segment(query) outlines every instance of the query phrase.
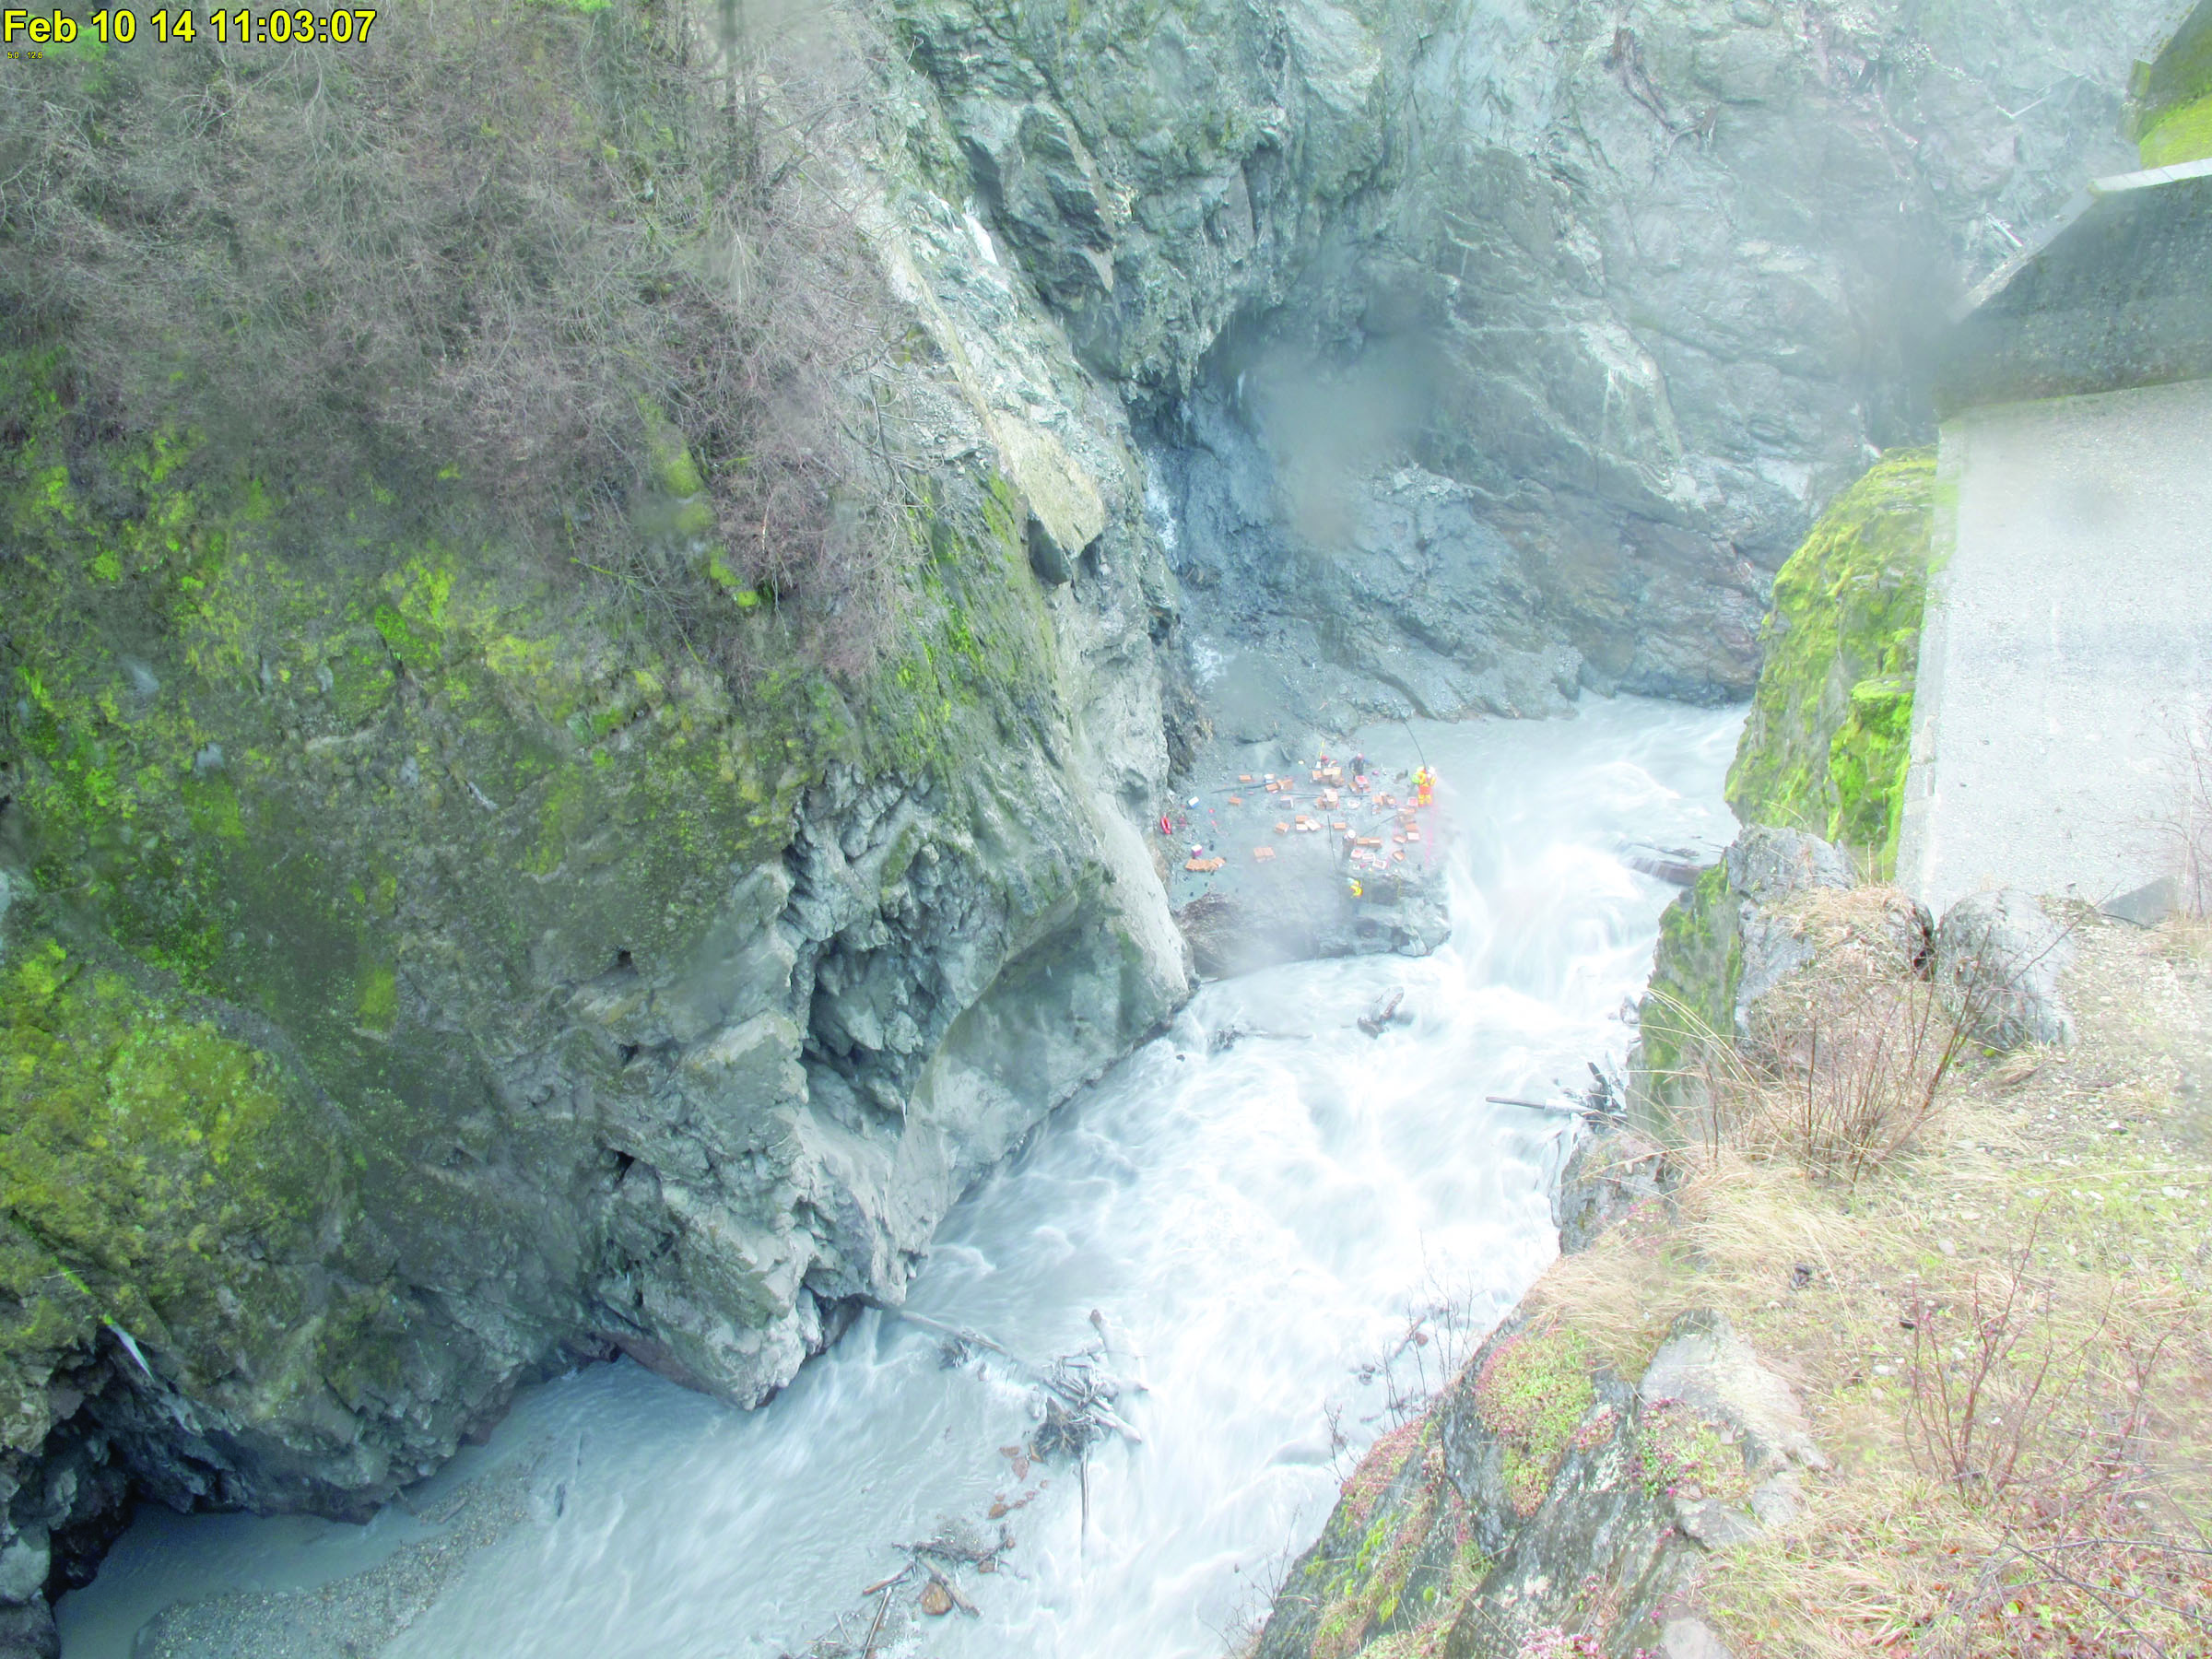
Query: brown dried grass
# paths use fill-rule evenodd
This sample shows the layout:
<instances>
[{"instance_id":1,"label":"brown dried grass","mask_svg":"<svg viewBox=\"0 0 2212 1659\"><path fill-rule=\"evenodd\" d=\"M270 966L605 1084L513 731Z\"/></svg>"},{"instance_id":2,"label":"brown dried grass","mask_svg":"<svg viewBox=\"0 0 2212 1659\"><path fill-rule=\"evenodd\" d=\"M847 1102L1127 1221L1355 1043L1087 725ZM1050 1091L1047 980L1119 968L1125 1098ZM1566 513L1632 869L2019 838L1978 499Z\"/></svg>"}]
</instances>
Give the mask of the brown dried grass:
<instances>
[{"instance_id":1,"label":"brown dried grass","mask_svg":"<svg viewBox=\"0 0 2212 1659\"><path fill-rule=\"evenodd\" d=\"M1779 1023L1699 1080L1752 1091L1683 1126L1671 1153L1681 1184L1545 1276L1535 1301L1580 1327L1623 1374L1636 1376L1679 1311L1717 1308L1802 1392L1815 1435L1837 1464L1796 1521L1712 1563L1699 1593L1738 1653L1837 1659L1871 1653L2010 1659L2176 1659L2212 1651L2212 1187L2184 1087L2212 1031L2212 965L2200 924L2174 921L2152 935L2089 927L2067 989L2083 1028L2076 1048L1993 1058L1964 1053L1936 1080L1924 1113L1905 1098L1913 1130L1848 1181L1759 1108L1775 1069L1811 1063ZM1879 901L1864 897L1805 918L1820 935L1820 972L1866 941ZM1790 1006L1834 1007L1810 992Z\"/></svg>"},{"instance_id":2,"label":"brown dried grass","mask_svg":"<svg viewBox=\"0 0 2212 1659\"><path fill-rule=\"evenodd\" d=\"M703 575L700 547L653 529L657 431L671 422L689 444L727 565L836 667L865 668L882 643L908 539L899 511L900 458L878 406L893 394L888 303L853 216L808 164L828 134L869 119L854 46L753 5L697 11L684 0L579 10L525 0L451 0L384 10L367 43L280 48L174 42L47 61L0 80L0 305L15 344L65 347L85 450L116 429L194 431L209 465L250 470L287 501L313 505L377 485L427 501L457 468L515 538L621 587L699 645L721 648L734 607Z\"/></svg>"}]
</instances>

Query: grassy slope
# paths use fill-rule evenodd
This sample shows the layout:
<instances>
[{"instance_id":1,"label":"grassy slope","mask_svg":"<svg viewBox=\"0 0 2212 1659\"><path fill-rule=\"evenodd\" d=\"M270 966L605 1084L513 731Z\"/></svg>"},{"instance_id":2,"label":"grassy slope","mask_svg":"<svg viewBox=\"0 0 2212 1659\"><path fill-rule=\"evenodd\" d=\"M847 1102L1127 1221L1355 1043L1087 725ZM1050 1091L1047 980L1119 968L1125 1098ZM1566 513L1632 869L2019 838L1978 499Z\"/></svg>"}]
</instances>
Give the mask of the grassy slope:
<instances>
[{"instance_id":1,"label":"grassy slope","mask_svg":"<svg viewBox=\"0 0 2212 1659\"><path fill-rule=\"evenodd\" d=\"M1799 1521L1741 1552L1713 1557L1700 1595L1740 1654L2196 1653L2212 1641L2212 934L2180 921L2147 935L2117 924L2087 926L2066 987L2081 1032L2076 1048L1971 1062L1952 1077L1917 1145L1851 1187L1816 1181L1788 1157L1691 1153L1687 1184L1671 1206L1652 1206L1548 1275L1533 1304L1586 1333L1616 1367L1633 1376L1679 1310L1715 1307L1802 1389L1816 1434L1838 1464ZM1996 1356L1973 1412L1960 1403L1983 1344Z\"/></svg>"}]
</instances>

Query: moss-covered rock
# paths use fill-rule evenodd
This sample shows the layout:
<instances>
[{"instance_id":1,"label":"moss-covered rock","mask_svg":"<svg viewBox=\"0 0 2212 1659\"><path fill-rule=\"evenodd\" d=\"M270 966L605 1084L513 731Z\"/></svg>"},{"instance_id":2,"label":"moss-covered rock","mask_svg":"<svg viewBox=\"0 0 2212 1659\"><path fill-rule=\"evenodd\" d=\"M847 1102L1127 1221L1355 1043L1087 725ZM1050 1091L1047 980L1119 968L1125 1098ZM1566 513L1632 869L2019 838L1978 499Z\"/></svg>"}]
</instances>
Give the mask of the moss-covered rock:
<instances>
[{"instance_id":1,"label":"moss-covered rock","mask_svg":"<svg viewBox=\"0 0 2212 1659\"><path fill-rule=\"evenodd\" d=\"M1475 1382L1477 1409L1503 1449L1505 1490L1517 1514L1532 1514L1541 1500L1560 1458L1595 1398L1589 1374L1593 1358L1587 1340L1570 1326L1518 1332L1492 1348Z\"/></svg>"},{"instance_id":2,"label":"moss-covered rock","mask_svg":"<svg viewBox=\"0 0 2212 1659\"><path fill-rule=\"evenodd\" d=\"M1741 820L1805 830L1861 853L1878 875L1894 867L1909 744L1912 695L1927 578L1935 486L1935 453L1923 450L1888 455L1834 503L1778 575L1763 638L1765 654L1750 715L1727 780L1726 797Z\"/></svg>"},{"instance_id":3,"label":"moss-covered rock","mask_svg":"<svg viewBox=\"0 0 2212 1659\"><path fill-rule=\"evenodd\" d=\"M547 568L456 477L301 489L185 432L102 428L69 406L65 355L40 348L0 363L0 1418L23 1483L64 1429L168 1500L352 1511L421 1475L542 1365L618 1349L747 1404L781 1387L853 1297L895 1298L936 1216L1058 1100L1154 1025L1179 988L1163 897L1117 878L1138 841L1078 759L1117 750L1081 727L1063 640L988 471L914 479L905 522L914 547L895 649L865 682L839 681L808 661L769 607L732 595L718 626L749 631L743 678L712 669L621 586ZM1154 787L1141 754L1112 773L1115 788ZM1110 673L1149 675L1143 634ZM688 493L673 437L665 493Z\"/></svg>"},{"instance_id":4,"label":"moss-covered rock","mask_svg":"<svg viewBox=\"0 0 2212 1659\"><path fill-rule=\"evenodd\" d=\"M1741 977L1741 947L1737 907L1724 861L1710 867L1662 913L1660 936L1639 1028L1639 1069L1655 1077L1674 1077L1693 1055L1699 1040L1708 1033L1732 1030L1735 993Z\"/></svg>"},{"instance_id":5,"label":"moss-covered rock","mask_svg":"<svg viewBox=\"0 0 2212 1659\"><path fill-rule=\"evenodd\" d=\"M1360 1653L1406 1659L1436 1654L1451 1619L1488 1565L1470 1537L1465 1502L1445 1471L1438 1416L1431 1412L1411 1418L1377 1441L1358 1465L1322 1537L1294 1569L1282 1598L1286 1614L1269 1624L1261 1654L1339 1659Z\"/></svg>"},{"instance_id":6,"label":"moss-covered rock","mask_svg":"<svg viewBox=\"0 0 2212 1659\"><path fill-rule=\"evenodd\" d=\"M2212 157L2212 92L2168 112L2139 140L2139 153L2145 168L2167 167Z\"/></svg>"},{"instance_id":7,"label":"moss-covered rock","mask_svg":"<svg viewBox=\"0 0 2212 1659\"><path fill-rule=\"evenodd\" d=\"M2142 164L2147 168L2174 165L2212 155L2212 5L2199 4L2172 29L2154 59L2136 64L2130 90L2129 124L2139 141Z\"/></svg>"},{"instance_id":8,"label":"moss-covered rock","mask_svg":"<svg viewBox=\"0 0 2212 1659\"><path fill-rule=\"evenodd\" d=\"M1322 1535L1278 1591L1256 1650L1257 1659L1517 1659L1559 1653L1618 1659L1659 1649L1696 1592L1704 1553L1737 1546L1776 1517L1796 1512L1805 1471L1827 1469L1788 1384L1766 1368L1723 1318L1695 1310L1678 1316L1634 1384L1610 1369L1593 1340L1566 1319L1522 1312L1509 1317L1421 1415L1376 1442L1347 1483Z\"/></svg>"},{"instance_id":9,"label":"moss-covered rock","mask_svg":"<svg viewBox=\"0 0 2212 1659\"><path fill-rule=\"evenodd\" d=\"M1849 860L1841 849L1801 831L1754 823L1663 913L1653 968L1630 1061L1630 1110L1662 1144L1671 1144L1703 1100L1705 1065L1750 1031L1754 1006L1774 987L1811 959L1812 947L1796 914L1801 898L1815 889L1846 889L1855 884Z\"/></svg>"}]
</instances>

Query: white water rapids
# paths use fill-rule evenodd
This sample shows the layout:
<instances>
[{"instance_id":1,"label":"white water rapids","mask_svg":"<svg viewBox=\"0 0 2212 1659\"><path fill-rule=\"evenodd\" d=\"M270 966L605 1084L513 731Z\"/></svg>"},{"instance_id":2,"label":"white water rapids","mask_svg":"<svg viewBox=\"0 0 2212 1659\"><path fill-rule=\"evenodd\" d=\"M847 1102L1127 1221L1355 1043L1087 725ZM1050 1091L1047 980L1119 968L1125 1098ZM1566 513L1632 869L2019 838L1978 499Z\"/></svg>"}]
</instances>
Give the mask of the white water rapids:
<instances>
[{"instance_id":1,"label":"white water rapids","mask_svg":"<svg viewBox=\"0 0 2212 1659\"><path fill-rule=\"evenodd\" d=\"M947 1218L909 1305L1041 1362L1090 1342L1094 1308L1141 1357L1149 1391L1121 1406L1144 1442L1107 1441L1093 1452L1087 1536L1072 1469L1016 1470L1001 1453L1030 1430L1030 1391L996 1361L942 1363L939 1338L906 1321L870 1312L766 1408L740 1414L625 1364L592 1368L526 1394L485 1451L466 1453L413 1507L436 1516L436 1489L551 1441L532 1518L465 1561L403 1635L356 1629L352 1652L398 1659L773 1659L846 1621L857 1647L859 1593L904 1563L897 1547L1037 1491L1005 1519L1017 1543L995 1575L959 1575L980 1616L956 1613L879 1652L1037 1659L1211 1658L1262 1596L1287 1549L1311 1542L1360 1446L1386 1426L1390 1393L1436 1384L1446 1347L1465 1353L1555 1254L1547 1196L1572 1120L1484 1101L1486 1094L1542 1099L1587 1083L1586 1062L1625 1053L1622 1000L1641 992L1667 888L1616 856L1624 841L1719 847L1734 830L1719 794L1741 714L1592 699L1574 721L1383 728L1364 735L1378 764L1412 765L1414 737L1442 773L1454 934L1430 959L1368 958L1290 966L1204 989L1165 1034L1085 1090ZM130 1659L135 1631L165 1606L232 1590L301 1590L356 1572L437 1529L395 1509L363 1529L314 1521L147 1515L118 1546L94 1584L61 1604L65 1659ZM1442 1301L1462 1309L1367 1382L1358 1370L1405 1336L1409 1309ZM1400 987L1412 1019L1371 1040L1355 1018ZM1330 1406L1350 1445L1331 1455Z\"/></svg>"}]
</instances>

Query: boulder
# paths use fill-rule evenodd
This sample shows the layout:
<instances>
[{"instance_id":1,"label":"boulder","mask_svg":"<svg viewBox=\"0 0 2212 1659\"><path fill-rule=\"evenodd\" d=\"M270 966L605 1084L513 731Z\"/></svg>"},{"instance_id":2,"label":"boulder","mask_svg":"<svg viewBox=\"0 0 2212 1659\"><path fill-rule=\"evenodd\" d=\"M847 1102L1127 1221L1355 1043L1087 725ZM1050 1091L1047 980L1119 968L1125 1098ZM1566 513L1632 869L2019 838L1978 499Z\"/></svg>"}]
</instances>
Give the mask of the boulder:
<instances>
[{"instance_id":1,"label":"boulder","mask_svg":"<svg viewBox=\"0 0 2212 1659\"><path fill-rule=\"evenodd\" d=\"M1947 1004L1979 1042L2004 1051L2030 1042L2070 1043L2075 1027L2064 999L2060 978L2075 958L2070 928L2055 922L2031 895L2009 888L1971 895L1954 903L1943 917L1935 943L1936 973Z\"/></svg>"},{"instance_id":2,"label":"boulder","mask_svg":"<svg viewBox=\"0 0 2212 1659\"><path fill-rule=\"evenodd\" d=\"M1847 856L1832 844L1801 831L1755 825L1745 830L1724 856L1730 890L1736 901L1740 959L1731 1004L1736 1033L1748 1033L1752 1009L1761 997L1812 959L1814 941L1786 913L1794 900L1817 889L1850 890L1856 877Z\"/></svg>"},{"instance_id":3,"label":"boulder","mask_svg":"<svg viewBox=\"0 0 2212 1659\"><path fill-rule=\"evenodd\" d=\"M1706 870L1666 910L1630 1066L1630 1105L1643 1127L1653 1130L1690 1104L1696 1053L1710 1037L1748 1037L1757 1002L1812 958L1813 943L1789 912L1804 894L1821 888L1849 889L1854 881L1848 857L1831 844L1801 831L1755 824L1744 830L1718 864Z\"/></svg>"}]
</instances>

